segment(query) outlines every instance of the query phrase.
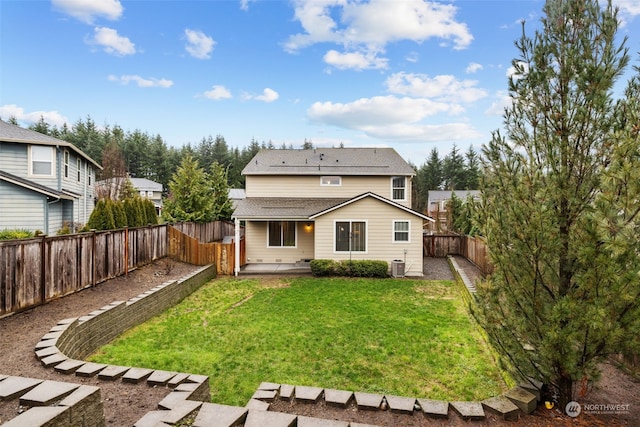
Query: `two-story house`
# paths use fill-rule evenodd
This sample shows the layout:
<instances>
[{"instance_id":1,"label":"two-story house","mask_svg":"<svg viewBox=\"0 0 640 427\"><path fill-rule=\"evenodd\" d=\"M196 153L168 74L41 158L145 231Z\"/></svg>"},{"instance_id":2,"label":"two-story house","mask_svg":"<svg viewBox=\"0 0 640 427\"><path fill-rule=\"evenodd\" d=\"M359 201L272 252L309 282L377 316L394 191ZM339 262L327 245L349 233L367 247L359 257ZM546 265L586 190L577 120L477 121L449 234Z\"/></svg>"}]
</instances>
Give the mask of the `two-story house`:
<instances>
[{"instance_id":1,"label":"two-story house","mask_svg":"<svg viewBox=\"0 0 640 427\"><path fill-rule=\"evenodd\" d=\"M354 259L383 260L391 264L395 259L405 262L405 275L423 275L423 221L434 221L429 217L411 209L411 182L415 173L412 167L391 148L318 148L298 150L261 150L242 171L246 178L246 198L238 201L233 217L237 224L244 221L247 263L288 263L316 259Z\"/></svg>"},{"instance_id":2,"label":"two-story house","mask_svg":"<svg viewBox=\"0 0 640 427\"><path fill-rule=\"evenodd\" d=\"M100 165L72 144L62 140L11 124L0 120L0 229L25 229L33 232L40 231L46 234L54 234L65 225L85 225L94 207L94 187L96 170L101 169Z\"/></svg>"}]
</instances>

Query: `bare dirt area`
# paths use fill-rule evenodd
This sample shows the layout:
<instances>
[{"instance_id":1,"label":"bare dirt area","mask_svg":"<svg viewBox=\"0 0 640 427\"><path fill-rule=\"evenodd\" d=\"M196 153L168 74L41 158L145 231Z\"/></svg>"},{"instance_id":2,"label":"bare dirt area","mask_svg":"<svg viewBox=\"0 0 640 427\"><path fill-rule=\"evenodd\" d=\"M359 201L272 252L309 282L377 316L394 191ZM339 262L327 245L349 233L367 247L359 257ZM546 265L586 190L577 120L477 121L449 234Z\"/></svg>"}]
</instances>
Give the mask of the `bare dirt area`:
<instances>
[{"instance_id":1,"label":"bare dirt area","mask_svg":"<svg viewBox=\"0 0 640 427\"><path fill-rule=\"evenodd\" d=\"M184 263L160 261L138 269L125 276L110 280L99 285L51 302L42 306L0 319L0 375L11 375L66 382L74 382L100 387L107 426L131 426L146 413L157 409L157 405L171 390L164 387L150 387L143 383L138 385L58 374L55 370L43 367L34 355L34 346L49 329L63 319L81 316L117 300L127 300L165 281L178 278L198 268ZM489 413L485 420L471 422L463 420L450 409L448 419L441 420L429 418L416 411L413 415L396 414L389 411L358 411L353 404L345 409L319 404L310 404L281 401L275 401L271 409L301 415L395 427L454 426L635 426L640 424L640 382L609 363L604 363L602 380L579 402L584 405L628 405L628 411L622 413L604 414L594 414L601 406L590 406L591 412L583 413L576 418L567 417L556 410L550 410L540 407L532 414L514 422L504 421ZM425 264L425 280L453 280L452 276L445 258ZM20 410L17 400L0 403L0 424L16 416ZM472 280L479 276L471 263L457 259L458 263ZM268 276L263 280L280 281L278 277Z\"/></svg>"}]
</instances>

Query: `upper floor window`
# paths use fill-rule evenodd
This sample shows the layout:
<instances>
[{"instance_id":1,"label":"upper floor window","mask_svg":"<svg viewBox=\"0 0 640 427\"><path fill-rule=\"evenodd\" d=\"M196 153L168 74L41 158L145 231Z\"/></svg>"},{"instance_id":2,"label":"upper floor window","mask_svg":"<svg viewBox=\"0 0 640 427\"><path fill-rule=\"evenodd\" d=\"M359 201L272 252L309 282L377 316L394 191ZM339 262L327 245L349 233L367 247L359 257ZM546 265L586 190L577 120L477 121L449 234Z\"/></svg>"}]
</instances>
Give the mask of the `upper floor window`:
<instances>
[{"instance_id":1,"label":"upper floor window","mask_svg":"<svg viewBox=\"0 0 640 427\"><path fill-rule=\"evenodd\" d=\"M31 145L29 153L30 155L30 163L29 170L31 175L44 176L52 177L54 174L54 151L53 147L33 145Z\"/></svg>"},{"instance_id":2,"label":"upper floor window","mask_svg":"<svg viewBox=\"0 0 640 427\"><path fill-rule=\"evenodd\" d=\"M392 177L392 200L400 200L402 201L406 200L406 177L401 176L397 177Z\"/></svg>"},{"instance_id":3,"label":"upper floor window","mask_svg":"<svg viewBox=\"0 0 640 427\"><path fill-rule=\"evenodd\" d=\"M68 150L64 150L63 155L63 161L64 177L65 179L69 178L70 168L69 164L70 162L70 155Z\"/></svg>"},{"instance_id":4,"label":"upper floor window","mask_svg":"<svg viewBox=\"0 0 640 427\"><path fill-rule=\"evenodd\" d=\"M76 164L77 162L77 182L81 182L81 162L80 158L78 158Z\"/></svg>"},{"instance_id":5,"label":"upper floor window","mask_svg":"<svg viewBox=\"0 0 640 427\"><path fill-rule=\"evenodd\" d=\"M324 186L341 186L341 177L339 176L322 176L321 179L321 185Z\"/></svg>"},{"instance_id":6,"label":"upper floor window","mask_svg":"<svg viewBox=\"0 0 640 427\"><path fill-rule=\"evenodd\" d=\"M296 247L296 223L293 221L270 221L268 224L268 247Z\"/></svg>"}]
</instances>

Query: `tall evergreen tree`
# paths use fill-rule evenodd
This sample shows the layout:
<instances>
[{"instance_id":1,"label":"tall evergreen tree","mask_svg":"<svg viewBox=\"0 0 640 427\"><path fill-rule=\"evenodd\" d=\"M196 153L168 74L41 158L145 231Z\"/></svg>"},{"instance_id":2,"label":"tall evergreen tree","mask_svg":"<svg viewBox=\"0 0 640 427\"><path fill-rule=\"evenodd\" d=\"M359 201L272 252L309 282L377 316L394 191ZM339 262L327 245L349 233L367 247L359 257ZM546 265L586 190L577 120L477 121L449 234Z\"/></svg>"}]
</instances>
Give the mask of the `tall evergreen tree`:
<instances>
[{"instance_id":1,"label":"tall evergreen tree","mask_svg":"<svg viewBox=\"0 0 640 427\"><path fill-rule=\"evenodd\" d=\"M457 190L464 189L465 183L465 168L464 157L460 154L460 150L454 143L451 150L445 158L443 162L443 165L444 189L449 190Z\"/></svg>"},{"instance_id":2,"label":"tall evergreen tree","mask_svg":"<svg viewBox=\"0 0 640 427\"><path fill-rule=\"evenodd\" d=\"M214 199L213 204L213 220L230 220L233 212L233 206L231 201L229 198L229 186L227 183L227 172L220 163L214 162L210 169L211 171L208 175L209 181L213 194Z\"/></svg>"},{"instance_id":3,"label":"tall evergreen tree","mask_svg":"<svg viewBox=\"0 0 640 427\"><path fill-rule=\"evenodd\" d=\"M190 155L186 155L183 159L181 164L169 183L169 195L164 204L163 213L163 218L170 222L211 222L214 218L214 195L212 190L206 173Z\"/></svg>"},{"instance_id":4,"label":"tall evergreen tree","mask_svg":"<svg viewBox=\"0 0 640 427\"><path fill-rule=\"evenodd\" d=\"M521 55L512 63L516 71L509 83L512 104L505 113L505 137L497 130L484 150L486 165L480 223L487 240L495 272L478 289L478 317L495 345L518 374L543 379L557 392L560 408L580 397L576 393L577 382L598 379L598 365L607 355L619 351L624 342L638 336L640 263L636 260L639 249L638 186L640 165L637 123L637 84L631 86L625 101L615 104L612 95L613 86L629 63L625 41L617 42L617 14L609 1L601 8L597 0L546 0L541 29L532 39L525 31L516 44Z\"/></svg>"}]
</instances>

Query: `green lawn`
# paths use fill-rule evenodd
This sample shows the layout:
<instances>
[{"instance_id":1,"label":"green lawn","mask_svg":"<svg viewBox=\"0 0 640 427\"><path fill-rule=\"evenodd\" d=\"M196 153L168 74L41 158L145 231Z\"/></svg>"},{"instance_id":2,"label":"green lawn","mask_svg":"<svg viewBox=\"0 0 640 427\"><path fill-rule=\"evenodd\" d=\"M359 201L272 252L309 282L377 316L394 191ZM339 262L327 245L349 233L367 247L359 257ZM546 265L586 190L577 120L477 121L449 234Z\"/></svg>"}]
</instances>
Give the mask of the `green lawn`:
<instances>
[{"instance_id":1,"label":"green lawn","mask_svg":"<svg viewBox=\"0 0 640 427\"><path fill-rule=\"evenodd\" d=\"M209 283L166 313L128 332L90 359L97 362L209 375L213 403L244 405L262 381L447 400L478 400L500 394L506 387L485 343L466 311L455 282L384 279L298 278L289 281L221 278Z\"/></svg>"}]
</instances>

